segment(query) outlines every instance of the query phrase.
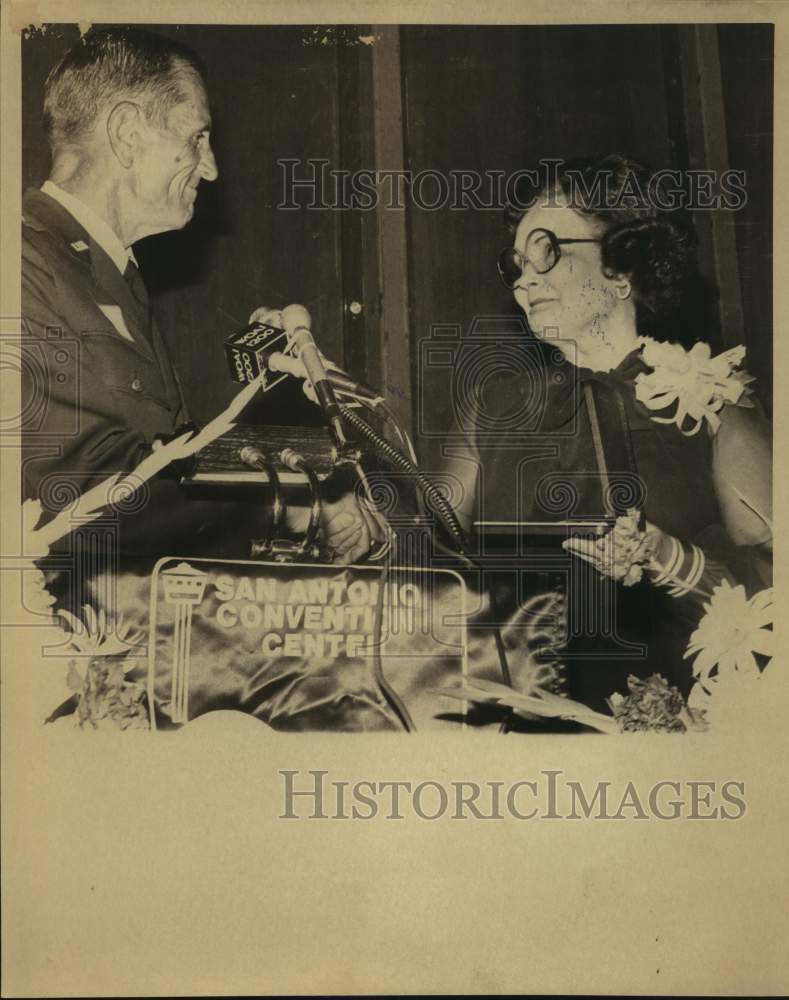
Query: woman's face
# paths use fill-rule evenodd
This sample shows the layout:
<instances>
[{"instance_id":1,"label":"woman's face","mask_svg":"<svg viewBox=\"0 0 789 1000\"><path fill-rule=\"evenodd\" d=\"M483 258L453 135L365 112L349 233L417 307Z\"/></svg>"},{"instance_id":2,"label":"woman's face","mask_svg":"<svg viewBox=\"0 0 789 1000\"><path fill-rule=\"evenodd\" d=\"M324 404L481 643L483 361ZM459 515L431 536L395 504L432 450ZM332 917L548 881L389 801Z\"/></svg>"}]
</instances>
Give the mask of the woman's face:
<instances>
[{"instance_id":1,"label":"woman's face","mask_svg":"<svg viewBox=\"0 0 789 1000\"><path fill-rule=\"evenodd\" d=\"M537 273L531 263L527 263L513 290L515 299L525 312L532 332L541 339L556 339L574 341L582 351L592 349L596 341L605 342L609 316L622 301L616 295L615 282L602 274L599 242L560 245L561 256L553 268L545 273ZM524 215L517 229L513 246L524 254L528 237L536 229L549 229L559 238L600 239L602 229L595 221L574 211L557 195L557 204L536 204Z\"/></svg>"}]
</instances>

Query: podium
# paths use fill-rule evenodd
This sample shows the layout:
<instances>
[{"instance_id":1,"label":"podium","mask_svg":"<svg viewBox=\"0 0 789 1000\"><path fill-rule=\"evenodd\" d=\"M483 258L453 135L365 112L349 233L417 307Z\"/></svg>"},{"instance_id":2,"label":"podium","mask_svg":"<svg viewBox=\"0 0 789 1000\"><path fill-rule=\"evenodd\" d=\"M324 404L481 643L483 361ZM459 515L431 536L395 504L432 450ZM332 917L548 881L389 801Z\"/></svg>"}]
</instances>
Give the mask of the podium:
<instances>
[{"instance_id":1,"label":"podium","mask_svg":"<svg viewBox=\"0 0 789 1000\"><path fill-rule=\"evenodd\" d=\"M463 579L451 570L420 570L413 567L388 567L384 578L376 566L337 566L321 564L165 558L158 562L151 577L148 656L145 671L149 705L154 704L157 729L179 726L208 711L231 708L251 714L277 729L289 731L412 731L465 724L455 699L441 694L442 687L460 685L472 669L467 625L475 609ZM142 680L142 664L136 678Z\"/></svg>"},{"instance_id":2,"label":"podium","mask_svg":"<svg viewBox=\"0 0 789 1000\"><path fill-rule=\"evenodd\" d=\"M233 492L269 484L269 476L265 471L252 468L241 459L241 451L250 445L267 456L274 466L283 486L295 488L307 486L305 474L292 471L282 463L279 456L284 449L289 448L300 453L315 472L322 483L331 478L336 458L336 451L328 431L325 427L284 426L237 424L234 428L199 452L194 470L182 479L182 485L189 490Z\"/></svg>"}]
</instances>

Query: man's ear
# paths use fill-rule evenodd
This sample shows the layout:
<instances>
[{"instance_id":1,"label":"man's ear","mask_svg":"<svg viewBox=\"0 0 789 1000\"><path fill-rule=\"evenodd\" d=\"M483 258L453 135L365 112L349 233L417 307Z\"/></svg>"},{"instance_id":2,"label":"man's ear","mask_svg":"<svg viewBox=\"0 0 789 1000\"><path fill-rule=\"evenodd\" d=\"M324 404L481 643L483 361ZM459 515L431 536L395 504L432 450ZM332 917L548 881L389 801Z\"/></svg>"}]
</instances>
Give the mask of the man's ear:
<instances>
[{"instance_id":1,"label":"man's ear","mask_svg":"<svg viewBox=\"0 0 789 1000\"><path fill-rule=\"evenodd\" d=\"M139 147L141 138L142 116L141 110L138 105L130 101L122 101L113 108L108 116L106 128L110 145L117 158L125 168L131 167Z\"/></svg>"}]
</instances>

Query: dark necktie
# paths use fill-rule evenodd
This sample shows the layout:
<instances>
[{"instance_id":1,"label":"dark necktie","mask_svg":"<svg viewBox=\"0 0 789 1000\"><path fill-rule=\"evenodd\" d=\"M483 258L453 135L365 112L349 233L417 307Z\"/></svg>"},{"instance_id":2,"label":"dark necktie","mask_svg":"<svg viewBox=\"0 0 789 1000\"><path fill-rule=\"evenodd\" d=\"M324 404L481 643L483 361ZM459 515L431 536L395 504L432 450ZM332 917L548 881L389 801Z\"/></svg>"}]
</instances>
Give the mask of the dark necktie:
<instances>
[{"instance_id":1,"label":"dark necktie","mask_svg":"<svg viewBox=\"0 0 789 1000\"><path fill-rule=\"evenodd\" d=\"M129 286L136 300L143 306L148 308L149 304L149 300L146 288L144 282L137 266L130 258L123 273L124 278Z\"/></svg>"},{"instance_id":2,"label":"dark necktie","mask_svg":"<svg viewBox=\"0 0 789 1000\"><path fill-rule=\"evenodd\" d=\"M130 258L123 273L123 277L129 287L136 304L139 318L139 324L138 329L150 344L152 340L152 322L150 302L145 284L137 266Z\"/></svg>"}]
</instances>

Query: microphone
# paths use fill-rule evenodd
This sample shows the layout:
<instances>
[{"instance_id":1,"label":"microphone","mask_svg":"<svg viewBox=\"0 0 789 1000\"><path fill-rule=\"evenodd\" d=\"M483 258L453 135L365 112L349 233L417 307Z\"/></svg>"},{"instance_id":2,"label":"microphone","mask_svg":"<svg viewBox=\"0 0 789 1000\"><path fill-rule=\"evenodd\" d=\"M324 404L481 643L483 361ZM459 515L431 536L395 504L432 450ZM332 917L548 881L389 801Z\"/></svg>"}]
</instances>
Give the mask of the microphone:
<instances>
[{"instance_id":1,"label":"microphone","mask_svg":"<svg viewBox=\"0 0 789 1000\"><path fill-rule=\"evenodd\" d=\"M284 352L288 349L288 336L284 331L269 325L258 323L253 323L226 338L224 344L230 375L234 381L242 384L252 382L262 375L261 386L263 392L268 391L284 379L287 374L281 374L277 377L278 370L271 367L268 362L273 354Z\"/></svg>"},{"instance_id":2,"label":"microphone","mask_svg":"<svg viewBox=\"0 0 789 1000\"><path fill-rule=\"evenodd\" d=\"M285 331L269 325L253 323L226 338L224 343L230 376L237 383L246 384L261 376L261 391L266 392L276 386L288 375L303 379L309 378L306 365L288 352L291 348L288 335ZM333 386L371 402L379 400L381 395L362 382L357 382L346 375L333 369L325 369L326 377Z\"/></svg>"},{"instance_id":3,"label":"microphone","mask_svg":"<svg viewBox=\"0 0 789 1000\"><path fill-rule=\"evenodd\" d=\"M297 358L303 363L319 404L324 412L337 445L341 447L345 445L346 441L340 417L340 410L325 368L310 330L311 324L311 316L305 307L298 305L291 305L282 310L283 321L286 332L291 336Z\"/></svg>"}]
</instances>

